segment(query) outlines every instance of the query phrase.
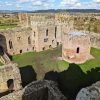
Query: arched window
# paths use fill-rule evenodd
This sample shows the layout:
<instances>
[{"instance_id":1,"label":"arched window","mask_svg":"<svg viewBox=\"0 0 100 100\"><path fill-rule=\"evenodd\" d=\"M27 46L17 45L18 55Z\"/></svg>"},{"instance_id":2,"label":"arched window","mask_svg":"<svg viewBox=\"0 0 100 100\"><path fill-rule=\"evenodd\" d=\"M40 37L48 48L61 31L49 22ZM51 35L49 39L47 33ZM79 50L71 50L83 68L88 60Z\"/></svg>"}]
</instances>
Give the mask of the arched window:
<instances>
[{"instance_id":1,"label":"arched window","mask_svg":"<svg viewBox=\"0 0 100 100\"><path fill-rule=\"evenodd\" d=\"M14 80L13 79L9 79L7 82L7 86L10 92L11 91L12 91L14 87Z\"/></svg>"},{"instance_id":2,"label":"arched window","mask_svg":"<svg viewBox=\"0 0 100 100\"><path fill-rule=\"evenodd\" d=\"M9 48L12 49L13 47L12 42L13 41L9 40Z\"/></svg>"},{"instance_id":3,"label":"arched window","mask_svg":"<svg viewBox=\"0 0 100 100\"><path fill-rule=\"evenodd\" d=\"M76 53L79 53L80 48L78 46L77 49Z\"/></svg>"},{"instance_id":4,"label":"arched window","mask_svg":"<svg viewBox=\"0 0 100 100\"><path fill-rule=\"evenodd\" d=\"M28 40L28 44L31 44L31 39L29 35Z\"/></svg>"},{"instance_id":5,"label":"arched window","mask_svg":"<svg viewBox=\"0 0 100 100\"><path fill-rule=\"evenodd\" d=\"M48 36L48 28L46 31L46 36Z\"/></svg>"},{"instance_id":6,"label":"arched window","mask_svg":"<svg viewBox=\"0 0 100 100\"><path fill-rule=\"evenodd\" d=\"M45 47L43 47L42 50L45 50Z\"/></svg>"}]
</instances>

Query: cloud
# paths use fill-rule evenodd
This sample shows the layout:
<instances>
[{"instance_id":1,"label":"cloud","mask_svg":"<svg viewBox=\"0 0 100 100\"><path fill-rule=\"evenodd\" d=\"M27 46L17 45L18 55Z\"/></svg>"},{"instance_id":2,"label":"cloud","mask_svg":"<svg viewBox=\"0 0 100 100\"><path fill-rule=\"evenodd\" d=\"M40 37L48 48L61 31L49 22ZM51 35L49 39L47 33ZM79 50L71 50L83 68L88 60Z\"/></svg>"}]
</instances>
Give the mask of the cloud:
<instances>
[{"instance_id":1,"label":"cloud","mask_svg":"<svg viewBox=\"0 0 100 100\"><path fill-rule=\"evenodd\" d=\"M59 8L68 9L100 9L100 0L95 0L87 1L89 0L82 2L79 0L62 0L60 4Z\"/></svg>"},{"instance_id":2,"label":"cloud","mask_svg":"<svg viewBox=\"0 0 100 100\"><path fill-rule=\"evenodd\" d=\"M29 10L33 10L48 9L58 9L56 8L61 9L100 9L100 0L86 0L88 1L84 0L83 1L81 0L14 0L13 2L9 0L10 1L6 0L5 1L5 2L1 0L0 3L0 9L8 9L12 10L10 9L14 10L13 9Z\"/></svg>"},{"instance_id":3,"label":"cloud","mask_svg":"<svg viewBox=\"0 0 100 100\"><path fill-rule=\"evenodd\" d=\"M37 7L37 9L48 9L55 8L55 0L33 0L31 1L33 6L33 7Z\"/></svg>"},{"instance_id":4,"label":"cloud","mask_svg":"<svg viewBox=\"0 0 100 100\"><path fill-rule=\"evenodd\" d=\"M17 0L21 3L30 2L32 0Z\"/></svg>"},{"instance_id":5,"label":"cloud","mask_svg":"<svg viewBox=\"0 0 100 100\"><path fill-rule=\"evenodd\" d=\"M78 3L78 0L62 0L61 3L61 5L72 5Z\"/></svg>"}]
</instances>

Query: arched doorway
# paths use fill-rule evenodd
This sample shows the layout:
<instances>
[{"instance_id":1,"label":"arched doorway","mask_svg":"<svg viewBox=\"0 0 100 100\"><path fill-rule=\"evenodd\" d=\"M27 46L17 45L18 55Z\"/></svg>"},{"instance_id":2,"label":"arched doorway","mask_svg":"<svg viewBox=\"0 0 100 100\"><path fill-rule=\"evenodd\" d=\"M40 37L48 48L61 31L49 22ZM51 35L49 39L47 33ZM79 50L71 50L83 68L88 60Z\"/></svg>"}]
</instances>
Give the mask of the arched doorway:
<instances>
[{"instance_id":1,"label":"arched doorway","mask_svg":"<svg viewBox=\"0 0 100 100\"><path fill-rule=\"evenodd\" d=\"M14 87L14 80L13 79L9 79L7 82L7 86L9 91L13 91Z\"/></svg>"},{"instance_id":2,"label":"arched doorway","mask_svg":"<svg viewBox=\"0 0 100 100\"><path fill-rule=\"evenodd\" d=\"M4 55L4 50L2 46L0 46L0 54L1 56Z\"/></svg>"},{"instance_id":3,"label":"arched doorway","mask_svg":"<svg viewBox=\"0 0 100 100\"><path fill-rule=\"evenodd\" d=\"M0 34L0 52L3 51L7 51L7 48L6 39L4 35Z\"/></svg>"}]
</instances>

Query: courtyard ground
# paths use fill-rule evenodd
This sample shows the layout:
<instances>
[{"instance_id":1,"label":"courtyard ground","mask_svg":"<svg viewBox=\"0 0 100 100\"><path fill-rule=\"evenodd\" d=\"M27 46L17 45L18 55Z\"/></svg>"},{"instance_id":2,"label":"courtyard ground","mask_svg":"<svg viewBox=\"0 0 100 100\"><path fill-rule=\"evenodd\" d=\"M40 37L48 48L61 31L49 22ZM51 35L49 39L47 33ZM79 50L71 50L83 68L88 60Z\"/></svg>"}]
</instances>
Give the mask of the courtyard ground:
<instances>
[{"instance_id":1,"label":"courtyard ground","mask_svg":"<svg viewBox=\"0 0 100 100\"><path fill-rule=\"evenodd\" d=\"M12 57L12 61L18 63L19 65L19 67L24 67L30 65L32 66L37 74L37 78L40 79L42 79L44 77L45 73L49 72L50 71L54 71L61 72L67 69L68 69L69 65L69 63L64 61L59 60L56 58L61 57L62 53L61 55L61 47L59 47L52 50L50 50L39 52L32 52L26 53L19 55L15 55ZM100 50L99 50L95 48L91 48L91 54L96 58L86 61L85 63L81 64L79 64L79 65L83 72L87 73L87 71L89 71L93 68L100 67Z\"/></svg>"}]
</instances>

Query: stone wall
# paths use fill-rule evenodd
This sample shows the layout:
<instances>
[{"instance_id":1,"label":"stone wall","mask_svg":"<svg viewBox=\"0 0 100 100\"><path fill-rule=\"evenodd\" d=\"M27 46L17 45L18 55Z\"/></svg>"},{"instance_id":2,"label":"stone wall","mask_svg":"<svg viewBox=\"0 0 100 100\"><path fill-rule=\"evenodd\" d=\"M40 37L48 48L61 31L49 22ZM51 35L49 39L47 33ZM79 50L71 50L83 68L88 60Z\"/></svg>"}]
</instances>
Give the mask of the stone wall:
<instances>
[{"instance_id":1,"label":"stone wall","mask_svg":"<svg viewBox=\"0 0 100 100\"><path fill-rule=\"evenodd\" d=\"M0 100L22 100L22 98L23 90L18 90L20 91L16 91L7 95L0 98Z\"/></svg>"},{"instance_id":2,"label":"stone wall","mask_svg":"<svg viewBox=\"0 0 100 100\"><path fill-rule=\"evenodd\" d=\"M0 66L0 93L7 91L9 88L7 85L7 81L12 80L14 81L14 86L13 90L16 91L22 88L21 85L21 78L19 70L17 67L17 64L14 64L10 63L10 64L2 66Z\"/></svg>"},{"instance_id":3,"label":"stone wall","mask_svg":"<svg viewBox=\"0 0 100 100\"><path fill-rule=\"evenodd\" d=\"M100 100L100 81L99 81L94 84L88 87L81 89L76 98L76 100Z\"/></svg>"},{"instance_id":4,"label":"stone wall","mask_svg":"<svg viewBox=\"0 0 100 100\"><path fill-rule=\"evenodd\" d=\"M32 46L35 44L32 44L32 38L31 40L32 36L31 37L32 33L31 28L17 28L15 29L1 30L0 33L4 38L5 36L5 40L3 39L5 42L2 42L2 44L0 44L2 47L3 45L3 48L7 53L11 55L18 54L26 52L33 51L33 50ZM0 36L1 42L2 40L2 39Z\"/></svg>"},{"instance_id":5,"label":"stone wall","mask_svg":"<svg viewBox=\"0 0 100 100\"><path fill-rule=\"evenodd\" d=\"M91 42L91 46L96 48L100 49L100 33L90 33Z\"/></svg>"},{"instance_id":6,"label":"stone wall","mask_svg":"<svg viewBox=\"0 0 100 100\"><path fill-rule=\"evenodd\" d=\"M25 87L25 90L23 95L23 99L21 100L34 100L32 99L37 100L67 100L64 96L58 89L57 84L55 82L43 80L44 81L38 81L30 83L29 85Z\"/></svg>"}]
</instances>

